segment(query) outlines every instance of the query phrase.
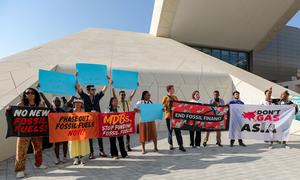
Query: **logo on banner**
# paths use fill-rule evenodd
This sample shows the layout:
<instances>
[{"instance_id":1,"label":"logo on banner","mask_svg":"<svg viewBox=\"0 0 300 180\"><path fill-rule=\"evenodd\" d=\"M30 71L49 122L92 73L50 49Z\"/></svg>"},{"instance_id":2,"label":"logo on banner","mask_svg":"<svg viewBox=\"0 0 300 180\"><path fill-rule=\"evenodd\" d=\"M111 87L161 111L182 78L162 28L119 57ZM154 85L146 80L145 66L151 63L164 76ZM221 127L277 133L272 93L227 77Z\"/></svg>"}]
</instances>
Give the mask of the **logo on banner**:
<instances>
[{"instance_id":1,"label":"logo on banner","mask_svg":"<svg viewBox=\"0 0 300 180\"><path fill-rule=\"evenodd\" d=\"M248 131L257 132L268 133L271 131L272 133L276 133L275 124L271 122L276 122L280 120L280 110L256 110L258 111L247 112L243 112L242 115L246 121L247 120L252 121L251 125L248 123L244 124L244 125L241 130L242 131ZM270 123L265 123L265 122L269 122Z\"/></svg>"}]
</instances>

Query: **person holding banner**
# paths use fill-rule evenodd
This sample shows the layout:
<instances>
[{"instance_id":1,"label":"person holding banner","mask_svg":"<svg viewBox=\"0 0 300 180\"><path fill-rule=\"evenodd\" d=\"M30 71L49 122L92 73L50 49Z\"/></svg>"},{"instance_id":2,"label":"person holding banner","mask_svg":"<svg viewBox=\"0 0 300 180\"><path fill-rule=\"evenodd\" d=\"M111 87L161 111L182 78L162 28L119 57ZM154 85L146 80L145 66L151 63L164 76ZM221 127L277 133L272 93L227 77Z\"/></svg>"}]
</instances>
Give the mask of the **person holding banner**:
<instances>
[{"instance_id":1,"label":"person holding banner","mask_svg":"<svg viewBox=\"0 0 300 180\"><path fill-rule=\"evenodd\" d=\"M78 141L69 141L69 150L70 158L74 158L73 166L74 165L85 164L85 159L84 157L89 154L90 154L90 145L88 140L80 140L82 141L76 140ZM73 102L73 110L70 112L84 112L84 102L83 100L79 98L75 98Z\"/></svg>"},{"instance_id":2,"label":"person holding banner","mask_svg":"<svg viewBox=\"0 0 300 180\"><path fill-rule=\"evenodd\" d=\"M34 166L37 168L41 169L45 169L48 167L47 166L43 164L42 151L42 137L19 137L17 138L16 149L16 157L15 168L16 176L17 178L21 178L25 177L25 173L26 157L28 149L29 143L31 143L33 147L34 151L35 162ZM40 96L40 95L36 89L32 88L27 88L23 93L22 98L20 103L18 103L18 106L31 107L42 107L46 106L42 102ZM6 111L6 115L7 115L11 114L11 110L9 106Z\"/></svg>"},{"instance_id":3,"label":"person holding banner","mask_svg":"<svg viewBox=\"0 0 300 180\"><path fill-rule=\"evenodd\" d=\"M299 113L298 112L298 106L293 103L293 102L289 100L289 93L286 89L285 91L281 93L280 100L278 103L278 105L293 105L295 108L295 114ZM283 148L289 149L289 147L286 143L286 141L284 141L282 142Z\"/></svg>"},{"instance_id":4,"label":"person holding banner","mask_svg":"<svg viewBox=\"0 0 300 180\"><path fill-rule=\"evenodd\" d=\"M215 90L213 94L214 98L209 101L209 104L215 105L216 106L221 105L225 105L224 100L220 98L220 94L218 90ZM224 147L223 146L221 143L221 131L216 131L217 136L216 137L216 145L220 147ZM204 139L203 146L206 147L207 145L207 143L209 139L210 132L208 131L206 134L205 141Z\"/></svg>"},{"instance_id":5,"label":"person holding banner","mask_svg":"<svg viewBox=\"0 0 300 180\"><path fill-rule=\"evenodd\" d=\"M67 160L68 142L66 141L62 142L60 142L54 143L54 149L56 157L55 163L56 165L60 163L61 162L66 163L67 161ZM43 93L40 93L40 94L48 108L50 108L52 112L58 112L56 113L66 112L62 107L62 100L58 97L57 96L52 99L52 105ZM63 148L63 156L64 156L62 160L60 159L59 154L60 144L62 144ZM74 96L72 96L68 102L65 104L71 104L74 99Z\"/></svg>"},{"instance_id":6,"label":"person holding banner","mask_svg":"<svg viewBox=\"0 0 300 180\"><path fill-rule=\"evenodd\" d=\"M240 100L240 92L238 91L234 91L233 94L233 101L232 99L229 103L229 105L234 104L244 104L244 102ZM245 147L247 146L244 144L242 139L238 139L239 145ZM230 142L230 147L233 147L235 140L236 139L231 139Z\"/></svg>"},{"instance_id":7,"label":"person holding banner","mask_svg":"<svg viewBox=\"0 0 300 180\"><path fill-rule=\"evenodd\" d=\"M129 98L127 100L126 98L126 94L124 90L121 90L119 93L119 95L120 99L118 100L119 104L119 106L122 110L122 112L128 112L132 109L130 108L131 106L131 102L136 92L136 89L134 89L130 94ZM132 151L131 147L130 146L130 135L126 135L126 143L127 149L128 151ZM112 88L113 96L113 97L117 98L116 93L114 88Z\"/></svg>"},{"instance_id":8,"label":"person holding banner","mask_svg":"<svg viewBox=\"0 0 300 180\"><path fill-rule=\"evenodd\" d=\"M175 89L173 85L169 85L166 87L167 93L167 95L163 97L162 102L163 106L164 104L165 118L168 130L168 142L170 146L170 150L174 150L172 138L172 133L173 129L171 127L171 103L174 101L178 101L178 100L177 96L173 95L175 94ZM179 148L182 152L184 152L186 151L183 145L183 141L180 129L174 129L174 130Z\"/></svg>"},{"instance_id":9,"label":"person holding banner","mask_svg":"<svg viewBox=\"0 0 300 180\"><path fill-rule=\"evenodd\" d=\"M201 141L201 131L196 131L196 135L195 136L195 131L190 130L189 132L190 136L190 146L194 147L192 148L200 147ZM201 104L203 104L202 100L200 100L200 92L197 90L192 93L192 100L191 98L190 102Z\"/></svg>"},{"instance_id":10,"label":"person holding banner","mask_svg":"<svg viewBox=\"0 0 300 180\"><path fill-rule=\"evenodd\" d=\"M273 103L272 96L272 87L268 88L270 89L265 90L264 95L265 93L265 101L264 99L261 103L261 105L268 105L266 106L272 105L276 105ZM270 141L269 148L270 149L274 148L273 147L273 141ZM264 141L267 142L269 141Z\"/></svg>"},{"instance_id":11,"label":"person holding banner","mask_svg":"<svg viewBox=\"0 0 300 180\"><path fill-rule=\"evenodd\" d=\"M119 147L121 155L124 158L128 156L128 155L125 148L124 142L124 138L123 136L119 136L117 137L111 137L109 138L110 144L110 151L112 158L117 159L119 158L118 151L116 143L116 139L118 139ZM118 111L119 106L118 105L118 99L115 97L113 97L110 99L108 112L117 113Z\"/></svg>"},{"instance_id":12,"label":"person holding banner","mask_svg":"<svg viewBox=\"0 0 300 180\"><path fill-rule=\"evenodd\" d=\"M96 87L95 89L94 85L87 85L86 91L88 92L86 94L80 86L77 79L77 82L76 89L78 93L83 100L84 102L84 106L85 112L101 112L100 105L100 101L104 95L104 93L106 92L108 85L104 86L100 92L96 93ZM107 157L106 153L104 151L102 138L97 138L99 147L99 156L102 157ZM95 159L93 145L93 139L89 139L90 148L90 152L89 159ZM111 84L110 78L108 75L107 78L110 82Z\"/></svg>"},{"instance_id":13,"label":"person holding banner","mask_svg":"<svg viewBox=\"0 0 300 180\"><path fill-rule=\"evenodd\" d=\"M154 151L157 152L158 152L157 143L157 134L155 121L149 122L141 122L140 120L139 127L139 140L142 145L142 154L144 154L146 153L145 148L145 142L153 141L154 147ZM151 95L150 95L149 91L143 91L141 99L136 104L136 109L138 113L140 110L139 108L141 104L152 104L152 102L150 99Z\"/></svg>"}]
</instances>

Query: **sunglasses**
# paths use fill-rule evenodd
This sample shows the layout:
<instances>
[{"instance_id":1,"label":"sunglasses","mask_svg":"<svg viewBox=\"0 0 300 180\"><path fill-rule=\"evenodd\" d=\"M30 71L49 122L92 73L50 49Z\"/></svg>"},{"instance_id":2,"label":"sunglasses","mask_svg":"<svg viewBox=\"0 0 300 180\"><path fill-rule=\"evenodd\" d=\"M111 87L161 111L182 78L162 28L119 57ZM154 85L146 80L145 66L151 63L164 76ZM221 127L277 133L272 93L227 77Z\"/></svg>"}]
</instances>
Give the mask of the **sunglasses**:
<instances>
[{"instance_id":1,"label":"sunglasses","mask_svg":"<svg viewBox=\"0 0 300 180\"><path fill-rule=\"evenodd\" d=\"M31 91L27 92L24 93L27 95L35 95L35 93Z\"/></svg>"},{"instance_id":2,"label":"sunglasses","mask_svg":"<svg viewBox=\"0 0 300 180\"><path fill-rule=\"evenodd\" d=\"M127 96L124 94L119 94L122 96Z\"/></svg>"},{"instance_id":3,"label":"sunglasses","mask_svg":"<svg viewBox=\"0 0 300 180\"><path fill-rule=\"evenodd\" d=\"M93 88L88 90L92 91L95 91L97 89Z\"/></svg>"}]
</instances>

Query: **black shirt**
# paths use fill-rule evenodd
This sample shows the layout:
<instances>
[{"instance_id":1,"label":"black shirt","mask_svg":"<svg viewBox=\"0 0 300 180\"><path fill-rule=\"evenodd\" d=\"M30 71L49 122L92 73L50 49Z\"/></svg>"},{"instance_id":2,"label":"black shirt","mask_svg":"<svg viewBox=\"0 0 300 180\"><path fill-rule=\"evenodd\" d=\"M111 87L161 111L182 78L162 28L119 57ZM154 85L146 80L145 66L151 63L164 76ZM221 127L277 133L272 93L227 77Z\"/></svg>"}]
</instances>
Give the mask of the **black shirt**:
<instances>
[{"instance_id":1,"label":"black shirt","mask_svg":"<svg viewBox=\"0 0 300 180\"><path fill-rule=\"evenodd\" d=\"M96 93L92 101L91 100L90 96L84 92L82 90L82 93L79 93L80 97L82 98L84 102L84 106L85 112L90 112L92 111L101 112L100 105L99 103L101 99L104 95L105 94L101 91L98 93Z\"/></svg>"}]
</instances>

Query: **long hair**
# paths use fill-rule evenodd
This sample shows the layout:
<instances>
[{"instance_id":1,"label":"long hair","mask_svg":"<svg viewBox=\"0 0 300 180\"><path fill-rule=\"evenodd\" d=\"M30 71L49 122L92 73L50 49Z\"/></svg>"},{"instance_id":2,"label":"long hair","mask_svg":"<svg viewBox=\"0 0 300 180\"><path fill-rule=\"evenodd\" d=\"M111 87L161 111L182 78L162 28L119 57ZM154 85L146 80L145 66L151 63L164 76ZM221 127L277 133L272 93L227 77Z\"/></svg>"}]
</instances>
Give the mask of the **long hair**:
<instances>
[{"instance_id":1,"label":"long hair","mask_svg":"<svg viewBox=\"0 0 300 180\"><path fill-rule=\"evenodd\" d=\"M144 101L145 101L145 97L148 92L149 94L149 91L143 91L142 93L141 100ZM152 101L150 100L148 101L152 103Z\"/></svg>"},{"instance_id":2,"label":"long hair","mask_svg":"<svg viewBox=\"0 0 300 180\"><path fill-rule=\"evenodd\" d=\"M197 90L196 90L194 91L193 91L192 95L192 99L195 99L195 94L197 93L201 93Z\"/></svg>"},{"instance_id":3,"label":"long hair","mask_svg":"<svg viewBox=\"0 0 300 180\"><path fill-rule=\"evenodd\" d=\"M39 106L41 102L41 98L39 93L36 89L32 88L27 88L23 93L21 101L24 105L24 106L28 106L29 105L29 101L26 95L26 91L30 90L34 92L34 101L36 106Z\"/></svg>"},{"instance_id":4,"label":"long hair","mask_svg":"<svg viewBox=\"0 0 300 180\"><path fill-rule=\"evenodd\" d=\"M113 111L113 108L112 103L114 99L118 100L117 99L116 97L111 97L111 98L109 102L109 111Z\"/></svg>"}]
</instances>

